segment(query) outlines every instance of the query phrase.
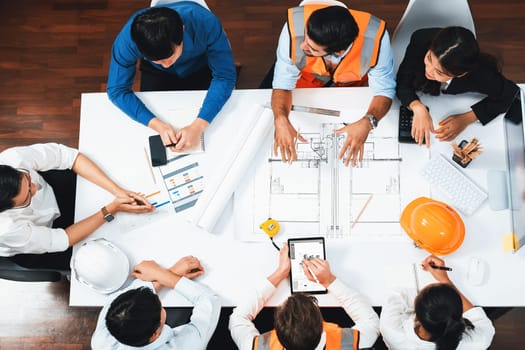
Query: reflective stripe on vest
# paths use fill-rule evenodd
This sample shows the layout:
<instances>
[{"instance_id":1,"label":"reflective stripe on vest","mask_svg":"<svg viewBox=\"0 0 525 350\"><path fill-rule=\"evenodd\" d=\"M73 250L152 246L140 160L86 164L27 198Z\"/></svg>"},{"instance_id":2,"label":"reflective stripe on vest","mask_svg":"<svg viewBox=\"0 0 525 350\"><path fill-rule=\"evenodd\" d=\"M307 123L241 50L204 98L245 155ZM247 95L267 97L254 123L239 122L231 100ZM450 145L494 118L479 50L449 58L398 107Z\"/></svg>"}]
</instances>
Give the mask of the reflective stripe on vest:
<instances>
[{"instance_id":1,"label":"reflective stripe on vest","mask_svg":"<svg viewBox=\"0 0 525 350\"><path fill-rule=\"evenodd\" d=\"M290 38L290 57L292 61L301 71L301 77L298 82L298 87L316 87L323 86L332 80L338 85L349 85L366 82L368 70L376 65L379 52L380 43L385 30L385 22L365 12L352 10L348 10L356 21L360 32L353 43L351 48L336 68L332 75L326 70L326 66L322 57L310 57L306 56L300 46L304 39L305 24L313 11L329 6L330 5L307 5L288 9L288 27Z\"/></svg>"},{"instance_id":2,"label":"reflective stripe on vest","mask_svg":"<svg viewBox=\"0 0 525 350\"><path fill-rule=\"evenodd\" d=\"M333 323L323 322L323 330L326 334L326 343L325 350L357 350L359 345L359 334L358 330L347 328L342 328ZM277 337L276 331L272 330L254 338L253 350L284 350Z\"/></svg>"}]
</instances>

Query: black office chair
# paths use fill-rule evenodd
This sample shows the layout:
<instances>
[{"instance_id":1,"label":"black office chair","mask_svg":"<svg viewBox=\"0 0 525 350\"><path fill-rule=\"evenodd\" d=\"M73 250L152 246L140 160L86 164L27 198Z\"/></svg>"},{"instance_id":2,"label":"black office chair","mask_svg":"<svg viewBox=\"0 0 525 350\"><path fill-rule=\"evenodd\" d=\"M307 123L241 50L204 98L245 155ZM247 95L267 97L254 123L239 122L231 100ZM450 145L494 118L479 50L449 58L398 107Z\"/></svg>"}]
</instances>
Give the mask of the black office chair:
<instances>
[{"instance_id":1,"label":"black office chair","mask_svg":"<svg viewBox=\"0 0 525 350\"><path fill-rule=\"evenodd\" d=\"M46 269L26 268L18 265L6 257L0 257L0 279L22 282L57 282L63 279L68 273L68 271L62 271Z\"/></svg>"}]
</instances>

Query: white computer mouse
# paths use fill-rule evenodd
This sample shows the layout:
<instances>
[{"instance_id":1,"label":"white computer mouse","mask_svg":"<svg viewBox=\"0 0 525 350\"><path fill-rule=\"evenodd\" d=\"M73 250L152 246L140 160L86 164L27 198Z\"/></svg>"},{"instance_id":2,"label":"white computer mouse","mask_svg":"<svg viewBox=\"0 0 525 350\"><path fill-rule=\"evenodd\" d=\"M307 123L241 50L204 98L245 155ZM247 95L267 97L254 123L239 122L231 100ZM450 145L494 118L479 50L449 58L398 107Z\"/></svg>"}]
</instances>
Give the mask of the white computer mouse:
<instances>
[{"instance_id":1,"label":"white computer mouse","mask_svg":"<svg viewBox=\"0 0 525 350\"><path fill-rule=\"evenodd\" d=\"M484 261L476 257L471 257L468 262L467 277L467 281L472 285L478 286L484 283L485 281L487 267Z\"/></svg>"}]
</instances>

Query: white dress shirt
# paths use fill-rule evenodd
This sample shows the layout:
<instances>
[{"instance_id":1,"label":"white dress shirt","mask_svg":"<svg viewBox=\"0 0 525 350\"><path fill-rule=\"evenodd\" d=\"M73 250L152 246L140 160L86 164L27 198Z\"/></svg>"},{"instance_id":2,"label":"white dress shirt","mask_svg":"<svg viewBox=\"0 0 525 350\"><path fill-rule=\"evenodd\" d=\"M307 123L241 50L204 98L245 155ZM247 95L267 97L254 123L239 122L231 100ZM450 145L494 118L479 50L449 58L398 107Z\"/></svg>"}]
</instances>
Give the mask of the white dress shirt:
<instances>
[{"instance_id":1,"label":"white dress shirt","mask_svg":"<svg viewBox=\"0 0 525 350\"><path fill-rule=\"evenodd\" d=\"M256 285L254 293L248 296L246 300L240 302L230 317L229 328L233 339L240 350L251 350L254 337L260 335L260 333L252 322L263 307L276 290L272 283L265 279ZM328 292L334 295L355 324L353 328L359 330L360 336L359 347L364 348L371 347L375 342L379 334L379 319L369 303L357 292L347 286L337 278L328 288ZM316 349L323 349L326 343L326 336L324 332Z\"/></svg>"},{"instance_id":2,"label":"white dress shirt","mask_svg":"<svg viewBox=\"0 0 525 350\"><path fill-rule=\"evenodd\" d=\"M69 239L64 229L51 229L53 222L60 214L56 199L51 187L37 172L55 169L71 169L78 155L78 150L62 145L54 143L46 144L36 144L29 146L11 148L0 153L0 164L9 165L15 168L24 168L30 172L31 181L37 184L39 188L32 198L31 203L28 207L21 209L9 209L0 213L0 256L11 256L23 253L30 253L39 254L49 252L57 252L66 250L69 245Z\"/></svg>"},{"instance_id":3,"label":"white dress shirt","mask_svg":"<svg viewBox=\"0 0 525 350\"><path fill-rule=\"evenodd\" d=\"M417 293L415 289L402 289L404 290L393 291L383 306L380 319L380 327L382 336L385 343L390 350L432 350L436 349L435 343L420 339L414 330L414 319L415 315L414 302ZM476 350L487 349L490 345L495 334L495 330L492 324L481 307L474 307L463 313L463 317L471 321L475 328L471 330L466 330L457 348L459 350Z\"/></svg>"},{"instance_id":4,"label":"white dress shirt","mask_svg":"<svg viewBox=\"0 0 525 350\"><path fill-rule=\"evenodd\" d=\"M112 301L119 295L128 290L145 286L154 290L153 285L149 282L144 282L140 280L136 280L126 289L113 294L109 301L103 308L98 319L95 331L92 337L91 344L93 350L111 350L138 349L150 350L157 349L187 349L196 350L205 349L209 341L215 330L219 317L221 305L219 297L210 289L206 286L186 278L182 277L176 285L174 291L179 293L191 302L194 306L192 314L189 323L173 328L165 324L159 337L151 343L142 347L134 347L122 344L111 335L106 326L105 318Z\"/></svg>"}]
</instances>

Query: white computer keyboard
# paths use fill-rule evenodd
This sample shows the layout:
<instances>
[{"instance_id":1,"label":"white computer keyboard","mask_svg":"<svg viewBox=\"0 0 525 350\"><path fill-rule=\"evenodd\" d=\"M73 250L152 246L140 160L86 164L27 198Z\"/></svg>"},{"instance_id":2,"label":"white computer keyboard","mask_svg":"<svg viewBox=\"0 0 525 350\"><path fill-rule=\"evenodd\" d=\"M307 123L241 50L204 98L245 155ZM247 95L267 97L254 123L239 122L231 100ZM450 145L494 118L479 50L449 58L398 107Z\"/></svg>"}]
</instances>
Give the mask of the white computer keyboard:
<instances>
[{"instance_id":1,"label":"white computer keyboard","mask_svg":"<svg viewBox=\"0 0 525 350\"><path fill-rule=\"evenodd\" d=\"M436 186L447 196L449 204L459 210L466 215L472 215L487 198L487 194L480 188L459 169L457 168L441 154L432 158L425 166L422 171L422 175L431 185Z\"/></svg>"}]
</instances>

